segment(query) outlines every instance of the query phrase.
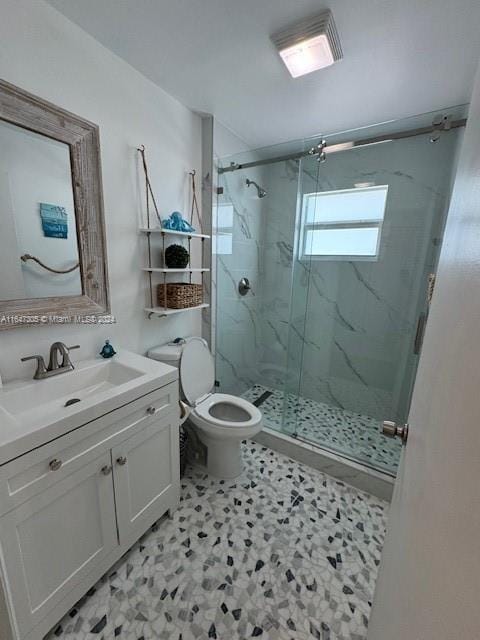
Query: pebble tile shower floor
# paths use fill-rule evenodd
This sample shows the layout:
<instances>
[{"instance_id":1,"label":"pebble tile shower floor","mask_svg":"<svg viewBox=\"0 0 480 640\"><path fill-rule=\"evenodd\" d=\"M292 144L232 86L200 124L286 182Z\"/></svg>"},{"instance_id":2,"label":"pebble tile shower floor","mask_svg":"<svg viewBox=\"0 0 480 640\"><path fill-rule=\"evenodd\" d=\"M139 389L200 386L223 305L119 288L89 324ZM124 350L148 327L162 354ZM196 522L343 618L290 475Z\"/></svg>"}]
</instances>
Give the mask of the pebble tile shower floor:
<instances>
[{"instance_id":1,"label":"pebble tile shower floor","mask_svg":"<svg viewBox=\"0 0 480 640\"><path fill-rule=\"evenodd\" d=\"M381 433L379 420L373 418L299 396L287 395L287 413L284 419L284 395L283 391L256 384L246 391L242 397L253 402L269 391L269 396L260 406L266 425L277 430L284 428L289 432L296 431L296 435L304 440L382 471L395 475L398 467L402 446L400 440L387 438Z\"/></svg>"},{"instance_id":2,"label":"pebble tile shower floor","mask_svg":"<svg viewBox=\"0 0 480 640\"><path fill-rule=\"evenodd\" d=\"M245 469L240 477L231 481L216 480L198 469L188 468L182 483L181 504L171 519L164 518L151 529L63 620L47 639L148 640L240 640L257 637L263 640L365 640L371 604L384 535L387 504L369 495L248 440L243 446Z\"/></svg>"}]
</instances>

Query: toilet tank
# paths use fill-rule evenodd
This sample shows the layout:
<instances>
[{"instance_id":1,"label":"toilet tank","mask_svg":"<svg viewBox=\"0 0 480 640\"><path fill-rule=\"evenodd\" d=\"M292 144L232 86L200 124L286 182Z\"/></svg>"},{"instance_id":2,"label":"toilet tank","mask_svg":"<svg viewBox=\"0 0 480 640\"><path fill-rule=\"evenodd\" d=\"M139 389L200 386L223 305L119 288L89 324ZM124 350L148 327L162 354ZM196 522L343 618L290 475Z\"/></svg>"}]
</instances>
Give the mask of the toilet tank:
<instances>
[{"instance_id":1,"label":"toilet tank","mask_svg":"<svg viewBox=\"0 0 480 640\"><path fill-rule=\"evenodd\" d=\"M182 351L184 343L180 344L168 343L151 348L146 355L152 359L168 364L177 368L179 368Z\"/></svg>"},{"instance_id":2,"label":"toilet tank","mask_svg":"<svg viewBox=\"0 0 480 640\"><path fill-rule=\"evenodd\" d=\"M147 356L152 359L168 364L177 368L179 368L182 353L185 343L194 338L203 340L203 341L207 347L208 345L207 341L202 338L187 337L184 342L176 344L172 342L166 343L152 348L147 352Z\"/></svg>"}]
</instances>

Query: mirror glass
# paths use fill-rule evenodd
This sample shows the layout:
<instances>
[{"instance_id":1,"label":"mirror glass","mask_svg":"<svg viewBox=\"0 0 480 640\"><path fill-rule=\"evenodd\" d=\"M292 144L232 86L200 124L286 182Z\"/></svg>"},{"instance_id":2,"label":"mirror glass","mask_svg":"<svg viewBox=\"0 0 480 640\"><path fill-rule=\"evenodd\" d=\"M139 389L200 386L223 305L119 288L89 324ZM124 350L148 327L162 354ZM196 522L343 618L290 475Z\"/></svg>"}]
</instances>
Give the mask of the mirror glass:
<instances>
[{"instance_id":1,"label":"mirror glass","mask_svg":"<svg viewBox=\"0 0 480 640\"><path fill-rule=\"evenodd\" d=\"M69 146L63 143L0 120L0 300L9 300L82 295L82 290Z\"/></svg>"}]
</instances>

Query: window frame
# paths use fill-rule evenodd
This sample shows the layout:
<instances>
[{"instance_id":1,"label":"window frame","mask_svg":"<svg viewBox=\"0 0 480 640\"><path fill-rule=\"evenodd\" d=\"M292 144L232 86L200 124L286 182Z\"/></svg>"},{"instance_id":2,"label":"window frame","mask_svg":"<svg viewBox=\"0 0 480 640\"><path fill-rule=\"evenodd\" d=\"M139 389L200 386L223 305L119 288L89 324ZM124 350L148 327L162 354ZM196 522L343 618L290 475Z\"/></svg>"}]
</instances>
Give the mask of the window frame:
<instances>
[{"instance_id":1,"label":"window frame","mask_svg":"<svg viewBox=\"0 0 480 640\"><path fill-rule=\"evenodd\" d=\"M302 195L302 220L300 236L300 261L318 260L337 261L366 261L375 262L379 260L380 254L380 249L388 195L389 186L388 184L368 186L307 193ZM343 220L336 222L307 222L306 218L307 214L307 205L308 199L317 196L345 193L375 191L381 190L385 192L384 204L382 217L377 219L369 219ZM364 255L360 254L324 254L306 253L307 236L309 231L336 229L367 229L372 228L378 229L377 242L375 250L375 254Z\"/></svg>"}]
</instances>

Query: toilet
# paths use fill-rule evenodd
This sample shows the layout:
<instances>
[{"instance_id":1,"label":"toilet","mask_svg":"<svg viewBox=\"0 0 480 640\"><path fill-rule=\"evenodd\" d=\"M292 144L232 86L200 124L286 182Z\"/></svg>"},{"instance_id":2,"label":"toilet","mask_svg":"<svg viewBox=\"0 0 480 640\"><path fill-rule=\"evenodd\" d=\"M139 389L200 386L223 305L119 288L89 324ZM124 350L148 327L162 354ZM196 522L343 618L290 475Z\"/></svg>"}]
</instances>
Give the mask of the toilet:
<instances>
[{"instance_id":1,"label":"toilet","mask_svg":"<svg viewBox=\"0 0 480 640\"><path fill-rule=\"evenodd\" d=\"M262 415L259 409L246 400L232 395L213 392L215 380L214 373L214 361L207 344L201 337L188 338L183 344L168 343L149 350L148 357L178 367L182 397L190 407L191 411L189 418L200 440L207 448L207 469L210 474L220 478L231 479L241 474L243 467L240 444L243 439L252 437L262 430Z\"/></svg>"}]
</instances>

